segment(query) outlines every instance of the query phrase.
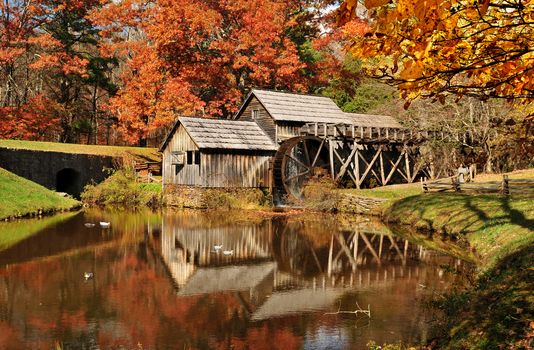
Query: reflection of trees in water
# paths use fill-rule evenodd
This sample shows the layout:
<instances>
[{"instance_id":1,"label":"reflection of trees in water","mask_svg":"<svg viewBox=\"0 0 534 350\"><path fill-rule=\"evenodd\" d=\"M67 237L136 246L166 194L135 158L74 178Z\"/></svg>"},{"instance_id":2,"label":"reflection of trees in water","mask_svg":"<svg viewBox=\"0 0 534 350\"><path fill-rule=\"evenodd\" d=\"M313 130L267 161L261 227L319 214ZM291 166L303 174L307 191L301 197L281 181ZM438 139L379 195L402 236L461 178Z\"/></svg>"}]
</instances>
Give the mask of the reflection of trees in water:
<instances>
[{"instance_id":1,"label":"reflection of trees in water","mask_svg":"<svg viewBox=\"0 0 534 350\"><path fill-rule=\"evenodd\" d=\"M68 254L0 268L0 348L8 347L9 341L4 334L26 343L29 348L52 348L57 340L65 347L79 348L81 344L97 344L102 348L118 347L135 348L139 342L143 347L164 348L171 344L179 348L280 348L289 349L302 347L305 332L316 327L318 323L339 327L335 319L319 319L322 313L306 314L309 310L323 310L337 304L338 299L348 308L355 297L351 294L369 287L376 288L401 277L407 283L400 287L392 300L403 299L405 291L414 291L423 274L436 273L438 266L434 263L426 269L417 261L431 261L431 256L420 247L378 232L370 232L369 226L349 231L335 229L330 222L323 224L306 220L264 219L251 224L234 222L226 219L221 225L211 220L205 228L201 223L211 217L204 214L187 214L186 217L174 215L164 223L160 233L154 222L139 224L135 218L126 225L142 232L132 241L103 238L107 245L95 244ZM203 270L208 278L236 276L248 283L226 283L203 294L180 294L193 275L185 273L178 289L169 282L169 272L173 267L188 265L195 271ZM230 258L214 254L211 246L218 243L236 251ZM83 271L94 271L95 279L87 281L83 280ZM113 235L122 229L104 234ZM175 272L171 272L173 279L177 279ZM245 278L243 273L254 274Z\"/></svg>"}]
</instances>

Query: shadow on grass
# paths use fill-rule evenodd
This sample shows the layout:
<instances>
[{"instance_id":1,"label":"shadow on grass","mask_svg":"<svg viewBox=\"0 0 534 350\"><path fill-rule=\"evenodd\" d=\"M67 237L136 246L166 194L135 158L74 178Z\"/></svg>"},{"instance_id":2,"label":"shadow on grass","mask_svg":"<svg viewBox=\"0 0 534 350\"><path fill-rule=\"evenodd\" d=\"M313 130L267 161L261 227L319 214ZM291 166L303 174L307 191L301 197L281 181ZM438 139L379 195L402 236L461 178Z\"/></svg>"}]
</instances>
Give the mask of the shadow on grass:
<instances>
[{"instance_id":1,"label":"shadow on grass","mask_svg":"<svg viewBox=\"0 0 534 350\"><path fill-rule=\"evenodd\" d=\"M482 228L487 229L507 223L531 230L534 229L534 220L527 217L524 212L513 207L511 203L516 200L509 197L497 196L475 196L459 194L443 194L422 195L404 198L392 204L386 213L386 219L396 222L422 227L430 231L439 231L445 233L470 233ZM517 202L523 202L526 212L530 206L534 207L534 198L517 198Z\"/></svg>"},{"instance_id":2,"label":"shadow on grass","mask_svg":"<svg viewBox=\"0 0 534 350\"><path fill-rule=\"evenodd\" d=\"M534 288L534 270L531 265L534 260L534 249L528 246L514 252L502 259L491 269L479 278L473 289L462 293L452 293L446 296L438 305L446 315L446 321L440 326L450 332L442 337L441 341L444 348L458 349L460 348L479 349L522 348L528 348L534 341L531 333L529 336L530 322L534 317L534 302L532 298L532 292Z\"/></svg>"},{"instance_id":3,"label":"shadow on grass","mask_svg":"<svg viewBox=\"0 0 534 350\"><path fill-rule=\"evenodd\" d=\"M437 305L446 315L440 327L445 332L440 339L441 347L451 349L472 349L531 348L534 344L534 333L529 323L534 319L534 299L531 294L534 289L534 248L532 244L532 234L534 230L534 198L522 197L484 196L474 196L458 194L432 194L406 198L393 204L386 214L386 218L402 223L420 226L425 222L428 229L467 238L470 242L491 248L484 250L487 258L483 269L487 269L477 280L473 287L465 291L458 291L445 296ZM492 241L498 236L498 242Z\"/></svg>"}]
</instances>

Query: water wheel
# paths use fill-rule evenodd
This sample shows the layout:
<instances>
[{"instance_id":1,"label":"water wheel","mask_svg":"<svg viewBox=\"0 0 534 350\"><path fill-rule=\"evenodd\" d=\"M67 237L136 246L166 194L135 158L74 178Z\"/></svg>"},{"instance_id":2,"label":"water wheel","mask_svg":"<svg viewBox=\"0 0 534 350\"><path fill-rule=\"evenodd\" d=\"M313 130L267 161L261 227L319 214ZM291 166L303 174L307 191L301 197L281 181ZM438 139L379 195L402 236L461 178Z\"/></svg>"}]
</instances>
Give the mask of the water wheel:
<instances>
[{"instance_id":1,"label":"water wheel","mask_svg":"<svg viewBox=\"0 0 534 350\"><path fill-rule=\"evenodd\" d=\"M302 199L303 188L309 179L319 171L324 172L328 172L328 149L325 141L319 138L311 136L303 136L289 139L283 142L275 156L273 172L275 188L280 196L289 195L298 199Z\"/></svg>"}]
</instances>

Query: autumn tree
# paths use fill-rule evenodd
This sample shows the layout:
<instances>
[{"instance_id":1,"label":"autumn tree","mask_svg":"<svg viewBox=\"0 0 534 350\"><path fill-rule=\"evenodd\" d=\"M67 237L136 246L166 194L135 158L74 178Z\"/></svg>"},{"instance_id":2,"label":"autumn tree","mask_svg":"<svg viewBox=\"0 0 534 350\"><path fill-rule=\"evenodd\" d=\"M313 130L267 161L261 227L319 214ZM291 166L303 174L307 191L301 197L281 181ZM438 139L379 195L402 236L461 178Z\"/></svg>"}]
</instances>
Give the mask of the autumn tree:
<instances>
[{"instance_id":1,"label":"autumn tree","mask_svg":"<svg viewBox=\"0 0 534 350\"><path fill-rule=\"evenodd\" d=\"M363 35L354 37L350 50L354 55L365 59L367 71L373 76L397 85L405 99L413 100L421 96L443 100L445 95L471 96L484 99L493 98L512 99L530 103L534 96L534 2L527 0L437 0L427 1L405 0L365 0L360 3L356 0L346 0L340 9L341 22L348 22L358 17L369 24L369 30Z\"/></svg>"},{"instance_id":2,"label":"autumn tree","mask_svg":"<svg viewBox=\"0 0 534 350\"><path fill-rule=\"evenodd\" d=\"M77 133L82 130L78 127L86 124L85 132L91 133L96 129L97 117L101 109L99 102L115 91L110 80L112 61L101 57L98 50L99 35L98 30L86 17L88 10L101 6L98 0L67 1L63 0L20 0L18 1L3 1L0 5L0 76L2 83L0 90L1 106L5 121L0 127L0 136L33 139L52 139L64 141L77 141Z\"/></svg>"},{"instance_id":3,"label":"autumn tree","mask_svg":"<svg viewBox=\"0 0 534 350\"><path fill-rule=\"evenodd\" d=\"M121 131L132 142L142 139L169 125L179 115L201 115L213 117L230 117L238 108L247 92L253 87L305 92L314 90L325 85L329 72L339 71L339 62L329 61L334 57L328 53L318 54L312 43L321 31L312 8L324 2L295 0L246 0L230 1L214 0L205 1L193 0L130 0L120 2L110 1L104 9L93 14L93 19L105 28L110 45L106 50L111 54L118 55L124 63L121 68L122 89L110 104L111 110L118 116ZM327 70L330 66L338 69Z\"/></svg>"}]
</instances>

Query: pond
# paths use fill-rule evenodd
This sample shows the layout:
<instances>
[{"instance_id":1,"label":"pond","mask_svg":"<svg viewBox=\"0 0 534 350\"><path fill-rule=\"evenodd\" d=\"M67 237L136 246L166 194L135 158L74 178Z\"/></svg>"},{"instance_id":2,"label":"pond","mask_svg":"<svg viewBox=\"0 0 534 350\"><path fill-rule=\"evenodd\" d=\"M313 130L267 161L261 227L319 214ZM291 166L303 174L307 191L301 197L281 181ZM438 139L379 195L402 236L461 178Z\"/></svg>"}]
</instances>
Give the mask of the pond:
<instances>
[{"instance_id":1,"label":"pond","mask_svg":"<svg viewBox=\"0 0 534 350\"><path fill-rule=\"evenodd\" d=\"M425 306L425 300L459 282L454 274L446 273L444 266L462 267L465 263L394 234L387 226L368 218L313 215L267 217L254 213L184 211L155 213L88 211L39 220L0 224L0 237L8 233L19 239L10 242L0 241L0 349L365 349L370 340L380 343L399 341L417 343L431 338L430 322L435 316ZM355 310L370 311L370 317L365 313L344 313ZM101 222L111 222L108 228L100 227ZM94 223L95 227L86 227L85 223Z\"/></svg>"}]
</instances>

